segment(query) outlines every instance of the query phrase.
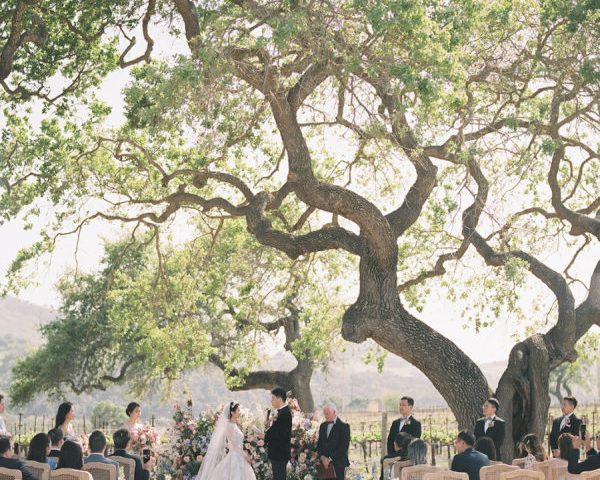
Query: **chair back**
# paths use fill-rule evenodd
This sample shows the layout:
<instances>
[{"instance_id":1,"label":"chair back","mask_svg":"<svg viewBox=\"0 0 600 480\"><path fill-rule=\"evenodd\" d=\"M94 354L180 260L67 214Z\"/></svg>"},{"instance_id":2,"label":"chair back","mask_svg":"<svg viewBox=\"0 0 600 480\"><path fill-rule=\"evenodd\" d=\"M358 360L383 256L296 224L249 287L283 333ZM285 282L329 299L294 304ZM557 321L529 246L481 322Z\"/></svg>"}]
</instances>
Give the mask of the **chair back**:
<instances>
[{"instance_id":1,"label":"chair back","mask_svg":"<svg viewBox=\"0 0 600 480\"><path fill-rule=\"evenodd\" d=\"M502 473L500 479L503 480L523 480L527 479L536 480L545 480L544 474L540 471L531 470L525 469L518 469L515 471L509 471Z\"/></svg>"},{"instance_id":2,"label":"chair back","mask_svg":"<svg viewBox=\"0 0 600 480\"><path fill-rule=\"evenodd\" d=\"M96 462L90 462L83 465L83 470L89 472L92 476L94 480L117 480L116 475L116 469L115 465L110 464L106 463Z\"/></svg>"},{"instance_id":3,"label":"chair back","mask_svg":"<svg viewBox=\"0 0 600 480\"><path fill-rule=\"evenodd\" d=\"M22 480L22 473L20 470L16 469L9 469L4 467L0 467L0 480Z\"/></svg>"},{"instance_id":4,"label":"chair back","mask_svg":"<svg viewBox=\"0 0 600 480\"><path fill-rule=\"evenodd\" d=\"M600 480L600 469L596 469L596 470L584 472L579 475L580 479L595 480Z\"/></svg>"},{"instance_id":5,"label":"chair back","mask_svg":"<svg viewBox=\"0 0 600 480\"><path fill-rule=\"evenodd\" d=\"M407 467L412 466L412 462L410 461L398 461L392 465L391 473L390 478L392 480L399 480L401 477L401 472L403 468Z\"/></svg>"},{"instance_id":6,"label":"chair back","mask_svg":"<svg viewBox=\"0 0 600 480\"><path fill-rule=\"evenodd\" d=\"M519 458L517 459L513 459L512 461L512 465L521 468L521 469L524 468L525 460L525 458Z\"/></svg>"},{"instance_id":7,"label":"chair back","mask_svg":"<svg viewBox=\"0 0 600 480\"><path fill-rule=\"evenodd\" d=\"M68 468L60 468L52 471L51 470L50 477L51 480L93 480L91 474L86 471Z\"/></svg>"},{"instance_id":8,"label":"chair back","mask_svg":"<svg viewBox=\"0 0 600 480\"><path fill-rule=\"evenodd\" d=\"M535 462L533 469L533 470L542 472L544 474L544 478L548 478L549 461L543 461L541 462Z\"/></svg>"},{"instance_id":9,"label":"chair back","mask_svg":"<svg viewBox=\"0 0 600 480\"><path fill-rule=\"evenodd\" d=\"M403 480L423 480L423 476L427 473L434 473L442 470L439 468L427 465L417 465L415 466L409 466L402 468L400 479Z\"/></svg>"},{"instance_id":10,"label":"chair back","mask_svg":"<svg viewBox=\"0 0 600 480\"><path fill-rule=\"evenodd\" d=\"M502 473L512 471L519 470L519 467L505 464L497 464L486 466L481 468L479 472L480 480L500 480Z\"/></svg>"},{"instance_id":11,"label":"chair back","mask_svg":"<svg viewBox=\"0 0 600 480\"><path fill-rule=\"evenodd\" d=\"M384 480L387 480L391 478L391 473L393 464L397 462L399 458L385 458L382 463L383 477Z\"/></svg>"},{"instance_id":12,"label":"chair back","mask_svg":"<svg viewBox=\"0 0 600 480\"><path fill-rule=\"evenodd\" d=\"M135 470L135 461L132 459L123 457L116 455L109 457L118 462L121 469L123 469L125 480L134 480Z\"/></svg>"},{"instance_id":13,"label":"chair back","mask_svg":"<svg viewBox=\"0 0 600 480\"><path fill-rule=\"evenodd\" d=\"M24 463L29 469L37 480L50 480L50 465L46 463L42 463L35 461L30 460L26 460Z\"/></svg>"},{"instance_id":14,"label":"chair back","mask_svg":"<svg viewBox=\"0 0 600 480\"><path fill-rule=\"evenodd\" d=\"M424 480L469 480L468 474L463 472L455 472L447 470L437 472L424 474L422 478Z\"/></svg>"},{"instance_id":15,"label":"chair back","mask_svg":"<svg viewBox=\"0 0 600 480\"><path fill-rule=\"evenodd\" d=\"M553 458L548 461L547 480L564 480L568 478L568 474L567 467L568 463L566 460L558 458Z\"/></svg>"}]
</instances>

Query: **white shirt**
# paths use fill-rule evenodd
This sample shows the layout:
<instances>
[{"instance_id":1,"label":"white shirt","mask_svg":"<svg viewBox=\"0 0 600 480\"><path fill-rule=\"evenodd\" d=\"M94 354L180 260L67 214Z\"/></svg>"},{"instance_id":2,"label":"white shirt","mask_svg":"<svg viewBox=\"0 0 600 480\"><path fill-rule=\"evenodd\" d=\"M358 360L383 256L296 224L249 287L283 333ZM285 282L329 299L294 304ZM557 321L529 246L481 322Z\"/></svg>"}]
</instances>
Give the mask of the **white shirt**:
<instances>
[{"instance_id":1,"label":"white shirt","mask_svg":"<svg viewBox=\"0 0 600 480\"><path fill-rule=\"evenodd\" d=\"M401 418L401 419L399 427L399 431L402 431L402 429L407 421L409 420L412 415L410 413L406 418L402 417Z\"/></svg>"},{"instance_id":2,"label":"white shirt","mask_svg":"<svg viewBox=\"0 0 600 480\"><path fill-rule=\"evenodd\" d=\"M484 428L484 433L487 433L488 427L489 429L489 424L495 421L496 418L494 414L492 417L487 417L485 421Z\"/></svg>"},{"instance_id":3,"label":"white shirt","mask_svg":"<svg viewBox=\"0 0 600 480\"><path fill-rule=\"evenodd\" d=\"M332 422L327 425L327 438L328 438L331 432L331 431L337 420L337 415Z\"/></svg>"},{"instance_id":4,"label":"white shirt","mask_svg":"<svg viewBox=\"0 0 600 480\"><path fill-rule=\"evenodd\" d=\"M561 421L560 428L560 430L562 430L567 422L570 418L573 413L574 412L572 412L567 415L564 415Z\"/></svg>"}]
</instances>

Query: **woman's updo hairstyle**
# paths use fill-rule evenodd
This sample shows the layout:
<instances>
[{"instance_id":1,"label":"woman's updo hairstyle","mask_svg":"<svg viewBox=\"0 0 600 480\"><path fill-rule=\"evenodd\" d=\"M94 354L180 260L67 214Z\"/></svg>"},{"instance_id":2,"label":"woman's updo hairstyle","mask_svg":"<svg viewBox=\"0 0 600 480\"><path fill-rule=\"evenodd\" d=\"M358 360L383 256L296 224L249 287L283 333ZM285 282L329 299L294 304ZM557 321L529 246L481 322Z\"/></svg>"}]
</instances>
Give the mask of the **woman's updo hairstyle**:
<instances>
[{"instance_id":1,"label":"woman's updo hairstyle","mask_svg":"<svg viewBox=\"0 0 600 480\"><path fill-rule=\"evenodd\" d=\"M231 402L229 406L229 418L231 418L233 414L237 411L239 407L239 403L233 402Z\"/></svg>"}]
</instances>

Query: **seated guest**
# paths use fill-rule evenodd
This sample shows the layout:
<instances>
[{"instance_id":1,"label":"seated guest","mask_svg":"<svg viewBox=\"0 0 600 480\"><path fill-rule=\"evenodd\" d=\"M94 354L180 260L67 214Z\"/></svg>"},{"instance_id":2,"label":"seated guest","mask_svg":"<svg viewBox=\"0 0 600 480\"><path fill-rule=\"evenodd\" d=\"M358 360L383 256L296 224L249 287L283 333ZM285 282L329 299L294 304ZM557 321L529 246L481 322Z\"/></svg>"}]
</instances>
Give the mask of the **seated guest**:
<instances>
[{"instance_id":1,"label":"seated guest","mask_svg":"<svg viewBox=\"0 0 600 480\"><path fill-rule=\"evenodd\" d=\"M107 442L105 435L100 431L95 431L90 434L89 443L90 455L85 459L84 463L89 463L96 462L114 465L116 469L116 478L119 479L119 464L114 460L105 457Z\"/></svg>"},{"instance_id":2,"label":"seated guest","mask_svg":"<svg viewBox=\"0 0 600 480\"><path fill-rule=\"evenodd\" d=\"M81 470L83 466L83 457L82 448L80 444L70 440L66 440L63 445L60 452L58 464L57 469L66 468Z\"/></svg>"},{"instance_id":3,"label":"seated guest","mask_svg":"<svg viewBox=\"0 0 600 480\"><path fill-rule=\"evenodd\" d=\"M519 452L520 458L525 458L524 469L533 469L536 463L545 461L547 458L543 447L537 436L531 433L524 436L519 445Z\"/></svg>"},{"instance_id":4,"label":"seated guest","mask_svg":"<svg viewBox=\"0 0 600 480\"><path fill-rule=\"evenodd\" d=\"M596 438L596 449L591 448L589 435L586 436L585 442L585 446L587 454L587 459L579 463L579 451L581 444L581 439L577 436L570 435L572 443L572 448L569 453L568 464L568 472L574 474L579 474L586 471L600 469L600 455L596 452L600 451L600 439ZM559 446L560 444L560 436L559 438Z\"/></svg>"},{"instance_id":5,"label":"seated guest","mask_svg":"<svg viewBox=\"0 0 600 480\"><path fill-rule=\"evenodd\" d=\"M407 448L410 443L413 439L413 437L407 433L403 432L399 432L396 436L394 440L393 447L393 452L389 452L381 461L381 472L380 479L383 480L384 471L383 466L383 461L386 459L394 458L398 461L403 461L407 460Z\"/></svg>"},{"instance_id":6,"label":"seated guest","mask_svg":"<svg viewBox=\"0 0 600 480\"><path fill-rule=\"evenodd\" d=\"M500 407L498 400L494 398L489 398L484 404L482 408L483 417L476 421L474 431L475 439L485 436L490 437L494 443L498 460L501 458L500 451L505 435L506 425L503 419L497 416L497 412Z\"/></svg>"},{"instance_id":7,"label":"seated guest","mask_svg":"<svg viewBox=\"0 0 600 480\"><path fill-rule=\"evenodd\" d=\"M462 430L457 436L454 443L457 454L453 457L450 470L457 472L463 472L469 474L469 480L480 480L479 472L482 467L489 465L489 460L486 455L473 449L475 438L473 434L466 430Z\"/></svg>"},{"instance_id":8,"label":"seated guest","mask_svg":"<svg viewBox=\"0 0 600 480\"><path fill-rule=\"evenodd\" d=\"M64 439L62 430L58 428L52 428L48 433L49 438L51 443L51 448L50 452L48 456L53 457L59 458L61 448L64 443Z\"/></svg>"},{"instance_id":9,"label":"seated guest","mask_svg":"<svg viewBox=\"0 0 600 480\"><path fill-rule=\"evenodd\" d=\"M147 463L143 464L139 456L127 453L131 446L131 439L129 431L126 429L121 429L114 432L113 437L114 446L115 450L112 456L117 456L132 459L135 461L135 469L134 480L148 480L153 466L153 458Z\"/></svg>"},{"instance_id":10,"label":"seated guest","mask_svg":"<svg viewBox=\"0 0 600 480\"><path fill-rule=\"evenodd\" d=\"M32 472L27 468L22 460L13 456L9 437L4 436L0 436L0 467L21 471L23 480L36 480Z\"/></svg>"},{"instance_id":11,"label":"seated guest","mask_svg":"<svg viewBox=\"0 0 600 480\"><path fill-rule=\"evenodd\" d=\"M497 456L495 444L491 438L486 436L483 436L476 439L473 449L477 451L486 455L490 461L497 461Z\"/></svg>"},{"instance_id":12,"label":"seated guest","mask_svg":"<svg viewBox=\"0 0 600 480\"><path fill-rule=\"evenodd\" d=\"M57 463L55 459L49 459L48 455L50 451L50 440L47 434L43 433L38 433L31 439L28 451L27 460L35 461L41 463L47 463L53 470L57 468Z\"/></svg>"},{"instance_id":13,"label":"seated guest","mask_svg":"<svg viewBox=\"0 0 600 480\"><path fill-rule=\"evenodd\" d=\"M559 436L558 441L558 450L559 454L558 458L568 461L570 453L573 448L573 441L571 435L567 433L564 433Z\"/></svg>"},{"instance_id":14,"label":"seated guest","mask_svg":"<svg viewBox=\"0 0 600 480\"><path fill-rule=\"evenodd\" d=\"M418 465L427 464L427 444L421 439L413 439L410 443L407 448L407 460L411 461L413 465Z\"/></svg>"}]
</instances>

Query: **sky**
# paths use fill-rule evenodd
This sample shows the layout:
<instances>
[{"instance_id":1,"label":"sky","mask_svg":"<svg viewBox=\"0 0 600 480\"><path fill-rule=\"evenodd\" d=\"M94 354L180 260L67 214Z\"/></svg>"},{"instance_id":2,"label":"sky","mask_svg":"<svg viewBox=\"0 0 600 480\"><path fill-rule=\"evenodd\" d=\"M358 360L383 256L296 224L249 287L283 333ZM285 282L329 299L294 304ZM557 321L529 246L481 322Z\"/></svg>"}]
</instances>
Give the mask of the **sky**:
<instances>
[{"instance_id":1,"label":"sky","mask_svg":"<svg viewBox=\"0 0 600 480\"><path fill-rule=\"evenodd\" d=\"M60 302L54 286L63 272L77 267L84 271L94 271L98 266L102 251L102 240L114 236L118 230L104 223L94 223L83 231L79 244L77 262L75 260L75 237L62 238L48 264L40 263L32 269L31 278L36 284L22 291L18 297L24 300L39 305L57 308ZM479 363L498 361L505 361L514 342L510 335L514 332L514 325L509 321L499 321L492 327L476 334L473 329L464 329L460 318L461 308L434 294L428 301L424 311L417 316L459 345L469 356ZM20 248L28 245L36 240L35 227L30 231L24 230L20 222L14 221L0 226L0 274L4 273ZM112 124L119 124L123 117L123 103L120 91L129 79L129 71L119 70L108 75L98 91L98 97L109 104L113 111L110 118ZM175 40L159 36L157 56L166 55L170 56L186 47ZM580 259L574 270L584 281L588 281L597 259L588 254ZM541 259L559 263L561 252L553 254L555 258ZM358 275L352 280L356 282ZM527 302L527 293L524 300Z\"/></svg>"}]
</instances>

